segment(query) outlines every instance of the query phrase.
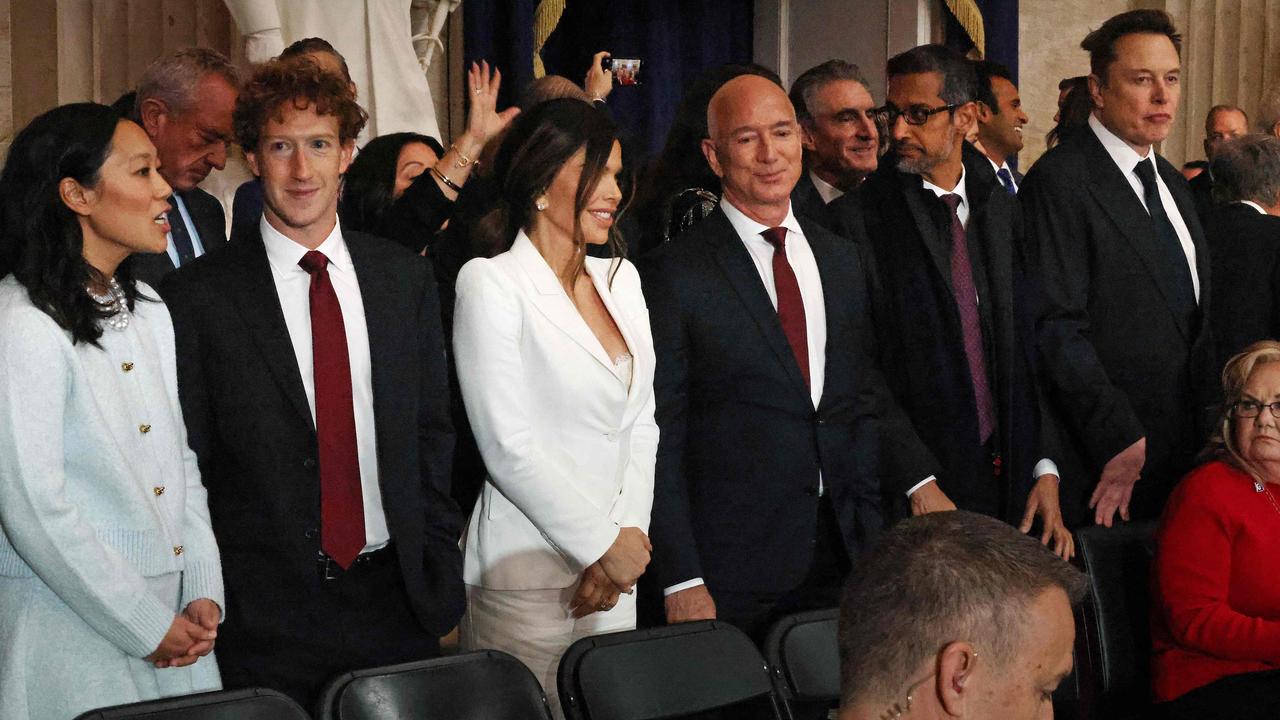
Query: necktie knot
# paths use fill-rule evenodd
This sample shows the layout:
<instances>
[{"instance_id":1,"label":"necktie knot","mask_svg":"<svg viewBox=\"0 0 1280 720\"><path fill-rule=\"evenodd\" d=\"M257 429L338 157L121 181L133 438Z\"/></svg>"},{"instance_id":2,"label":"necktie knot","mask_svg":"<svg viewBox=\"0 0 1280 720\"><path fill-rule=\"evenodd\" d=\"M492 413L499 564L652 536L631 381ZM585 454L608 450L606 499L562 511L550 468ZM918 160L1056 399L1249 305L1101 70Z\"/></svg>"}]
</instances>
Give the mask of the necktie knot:
<instances>
[{"instance_id":1,"label":"necktie knot","mask_svg":"<svg viewBox=\"0 0 1280 720\"><path fill-rule=\"evenodd\" d=\"M962 200L961 195L953 193L949 193L939 196L939 198L949 209L952 214L958 214L958 209Z\"/></svg>"},{"instance_id":2,"label":"necktie knot","mask_svg":"<svg viewBox=\"0 0 1280 720\"><path fill-rule=\"evenodd\" d=\"M787 232L786 228L782 227L771 227L761 232L761 234L774 248L776 253L785 253L785 244Z\"/></svg>"},{"instance_id":3,"label":"necktie knot","mask_svg":"<svg viewBox=\"0 0 1280 720\"><path fill-rule=\"evenodd\" d=\"M1140 161L1134 168L1134 172L1139 178L1145 188L1148 189L1155 187L1155 177L1153 165L1149 158Z\"/></svg>"},{"instance_id":4,"label":"necktie knot","mask_svg":"<svg viewBox=\"0 0 1280 720\"><path fill-rule=\"evenodd\" d=\"M997 172L997 176L999 180L1004 187L1007 193L1011 195L1016 194L1016 190L1011 173L1008 169L1002 167Z\"/></svg>"},{"instance_id":5,"label":"necktie knot","mask_svg":"<svg viewBox=\"0 0 1280 720\"><path fill-rule=\"evenodd\" d=\"M322 253L318 251L313 250L306 252L297 264L310 274L314 274L325 271L330 260Z\"/></svg>"}]
</instances>

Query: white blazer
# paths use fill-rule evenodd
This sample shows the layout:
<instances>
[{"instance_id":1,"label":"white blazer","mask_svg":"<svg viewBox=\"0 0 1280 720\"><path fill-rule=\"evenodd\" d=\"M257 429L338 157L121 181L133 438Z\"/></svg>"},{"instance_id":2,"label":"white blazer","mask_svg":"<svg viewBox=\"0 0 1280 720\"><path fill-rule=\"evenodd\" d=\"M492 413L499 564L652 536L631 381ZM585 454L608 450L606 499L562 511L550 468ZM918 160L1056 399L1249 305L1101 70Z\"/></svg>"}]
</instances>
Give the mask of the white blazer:
<instances>
[{"instance_id":1,"label":"white blazer","mask_svg":"<svg viewBox=\"0 0 1280 720\"><path fill-rule=\"evenodd\" d=\"M609 287L610 260L586 257L586 270L627 344L634 361L630 390L611 369L613 363L562 287L555 273L522 231L509 251L491 259L473 259L458 275L453 340L457 370L468 417L489 475L463 537L465 582L486 588L512 590L564 588L575 584L584 568L599 559L614 542L620 527L635 526L647 532L652 504L658 429L654 419L653 375L655 359L646 306L635 267L623 259Z\"/></svg>"}]
</instances>

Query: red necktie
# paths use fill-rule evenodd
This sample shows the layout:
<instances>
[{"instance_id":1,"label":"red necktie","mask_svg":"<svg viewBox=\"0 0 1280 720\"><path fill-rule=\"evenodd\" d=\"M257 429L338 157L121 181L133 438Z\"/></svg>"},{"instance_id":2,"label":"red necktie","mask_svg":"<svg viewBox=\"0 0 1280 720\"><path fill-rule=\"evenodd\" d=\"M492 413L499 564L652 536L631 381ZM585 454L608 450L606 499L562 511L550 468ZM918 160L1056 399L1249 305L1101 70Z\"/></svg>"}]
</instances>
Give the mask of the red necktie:
<instances>
[{"instance_id":1,"label":"red necktie","mask_svg":"<svg viewBox=\"0 0 1280 720\"><path fill-rule=\"evenodd\" d=\"M343 569L348 568L366 544L362 494L354 417L350 364L341 308L327 269L328 257L317 251L308 251L298 264L311 275L309 294L313 348L316 427L319 451L319 469L321 484L321 548Z\"/></svg>"},{"instance_id":2,"label":"red necktie","mask_svg":"<svg viewBox=\"0 0 1280 720\"><path fill-rule=\"evenodd\" d=\"M958 215L958 207L961 200L959 195L953 193L939 196L950 210L951 255L950 259L953 292L961 324L964 349L969 367L975 398L980 443L986 443L994 429L994 404L987 375L983 342L976 291L968 249L965 229Z\"/></svg>"},{"instance_id":3,"label":"red necktie","mask_svg":"<svg viewBox=\"0 0 1280 720\"><path fill-rule=\"evenodd\" d=\"M805 310L797 279L786 257L785 246L787 231L785 227L773 227L761 232L762 236L774 247L772 265L777 301L777 311L782 328L798 364L806 386L810 388L810 373L807 340L807 330Z\"/></svg>"}]
</instances>

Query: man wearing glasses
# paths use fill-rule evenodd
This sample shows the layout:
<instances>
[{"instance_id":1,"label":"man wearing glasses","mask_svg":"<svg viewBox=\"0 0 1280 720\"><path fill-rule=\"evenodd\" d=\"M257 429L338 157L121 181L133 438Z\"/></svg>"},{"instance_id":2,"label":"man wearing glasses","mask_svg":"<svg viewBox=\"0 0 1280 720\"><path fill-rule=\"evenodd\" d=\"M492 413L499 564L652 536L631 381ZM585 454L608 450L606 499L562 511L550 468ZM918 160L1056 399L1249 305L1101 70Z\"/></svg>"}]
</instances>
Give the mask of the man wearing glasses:
<instances>
[{"instance_id":1,"label":"man wearing glasses","mask_svg":"<svg viewBox=\"0 0 1280 720\"><path fill-rule=\"evenodd\" d=\"M1016 200L1002 187L988 167L966 167L963 150L965 133L976 120L974 66L957 53L939 45L925 45L895 56L887 64L888 91L885 106L873 111L887 134L889 152L878 169L860 188L859 197L838 200L843 218L853 214L844 204L860 200L867 238L875 263L875 325L882 344L881 365L898 400L943 469L942 475L891 490L900 514L918 515L957 507L1000 518L1028 532L1036 525L1038 537L1064 559L1073 553L1072 540L1063 523L1058 501L1058 474L1040 428L1038 390L1034 369L1033 303L1022 268L1020 220Z\"/></svg>"}]
</instances>

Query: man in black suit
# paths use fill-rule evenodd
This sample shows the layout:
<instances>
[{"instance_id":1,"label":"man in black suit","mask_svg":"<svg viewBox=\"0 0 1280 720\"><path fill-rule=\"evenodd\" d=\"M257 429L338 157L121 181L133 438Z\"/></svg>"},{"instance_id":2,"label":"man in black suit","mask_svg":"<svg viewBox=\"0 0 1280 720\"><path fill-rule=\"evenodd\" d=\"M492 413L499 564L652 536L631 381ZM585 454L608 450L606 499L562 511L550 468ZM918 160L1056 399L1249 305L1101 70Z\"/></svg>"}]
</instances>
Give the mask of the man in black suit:
<instances>
[{"instance_id":1,"label":"man in black suit","mask_svg":"<svg viewBox=\"0 0 1280 720\"><path fill-rule=\"evenodd\" d=\"M1205 229L1210 251L1212 298L1211 307L1217 372L1232 357L1257 340L1280 338L1280 138L1259 133L1228 141L1217 147L1212 167L1215 176L1214 189L1218 204L1210 213Z\"/></svg>"},{"instance_id":2,"label":"man in black suit","mask_svg":"<svg viewBox=\"0 0 1280 720\"><path fill-rule=\"evenodd\" d=\"M976 74L976 116L978 135L975 145L988 160L1004 190L1011 195L1016 194L1024 176L1010 166L1009 160L1014 159L1024 146L1023 129L1030 119L1024 111L1018 90L1007 67L995 61L983 60L972 63Z\"/></svg>"},{"instance_id":3,"label":"man in black suit","mask_svg":"<svg viewBox=\"0 0 1280 720\"><path fill-rule=\"evenodd\" d=\"M997 179L987 158L967 146L963 138L976 113L974 68L961 54L939 45L924 45L895 56L887 64L888 93L879 118L889 132L890 149L884 163L860 188L858 196L837 200L837 213L859 200L876 269L875 326L881 345L881 363L891 388L921 438L942 464L940 476L895 494L893 505L903 514L916 514L959 508L998 517L1028 532L1039 515L1042 539L1064 558L1071 556L1073 541L1062 520L1059 504L1058 471L1041 436L1035 363L1034 300L1025 275L1021 221L1017 202Z\"/></svg>"},{"instance_id":4,"label":"man in black suit","mask_svg":"<svg viewBox=\"0 0 1280 720\"><path fill-rule=\"evenodd\" d=\"M224 683L228 688L262 686L283 690L306 705L315 701L325 682L344 671L432 657L463 611L459 515L447 492L452 443L444 343L434 279L427 261L388 240L341 230L336 211L339 184L366 116L346 82L306 61L273 61L259 67L236 104L236 128L250 167L263 181L265 210L260 223L223 248L168 276L162 293L173 314L179 358L179 387L191 445L198 457L222 557L228 607L217 650Z\"/></svg>"},{"instance_id":5,"label":"man in black suit","mask_svg":"<svg viewBox=\"0 0 1280 720\"><path fill-rule=\"evenodd\" d=\"M680 240L651 253L643 271L658 364L654 382L660 430L651 531L654 553L650 576L664 590L666 619L670 623L718 617L737 625L759 639L773 619L787 612L834 605L851 562L881 529L881 435L902 466L896 472L920 479L935 473L936 465L896 408L869 353L874 351L860 249L791 210L790 194L800 174L801 144L793 107L779 86L764 78L748 74L729 81L714 95L708 110L710 138L703 141L704 154L725 189L718 208Z\"/></svg>"},{"instance_id":6,"label":"man in black suit","mask_svg":"<svg viewBox=\"0 0 1280 720\"><path fill-rule=\"evenodd\" d=\"M1205 439L1204 409L1211 398L1211 351L1205 307L1209 299L1209 266L1204 238L1185 179L1151 147L1167 136L1177 109L1180 85L1179 36L1166 12L1141 9L1112 17L1081 43L1091 56L1090 89L1095 109L1085 128L1045 154L1030 170L1020 192L1034 269L1045 296L1038 334L1048 398L1059 415L1069 449L1058 461L1067 477L1080 473L1084 488L1099 478L1088 501L1096 522L1109 526L1118 510L1122 519L1157 517L1173 484L1188 470Z\"/></svg>"},{"instance_id":7,"label":"man in black suit","mask_svg":"<svg viewBox=\"0 0 1280 720\"><path fill-rule=\"evenodd\" d=\"M157 149L161 174L173 189L171 198L169 246L165 253L137 256L132 263L135 277L157 288L166 274L226 242L224 212L220 201L196 186L215 168L221 170L225 165L228 147L233 138L232 117L239 86L238 74L230 61L218 52L204 48L185 48L157 59L148 67L140 81L134 102L133 118L143 127Z\"/></svg>"},{"instance_id":8,"label":"man in black suit","mask_svg":"<svg viewBox=\"0 0 1280 720\"><path fill-rule=\"evenodd\" d=\"M853 190L878 166L878 130L870 114L874 104L868 85L857 66L838 59L833 59L809 69L796 78L790 90L790 96L799 124L804 152L804 170L792 193L792 201L796 215L814 220L828 230L835 231L838 221L828 207L832 201Z\"/></svg>"},{"instance_id":9,"label":"man in black suit","mask_svg":"<svg viewBox=\"0 0 1280 720\"><path fill-rule=\"evenodd\" d=\"M1248 116L1243 110L1233 105L1222 104L1212 107L1206 115L1204 148L1206 159L1211 163L1216 156L1218 150L1224 143L1248 133ZM1217 204L1213 199L1214 173L1210 167L1189 180L1189 185L1195 204L1197 214L1203 226L1208 230L1207 222L1211 209Z\"/></svg>"}]
</instances>

